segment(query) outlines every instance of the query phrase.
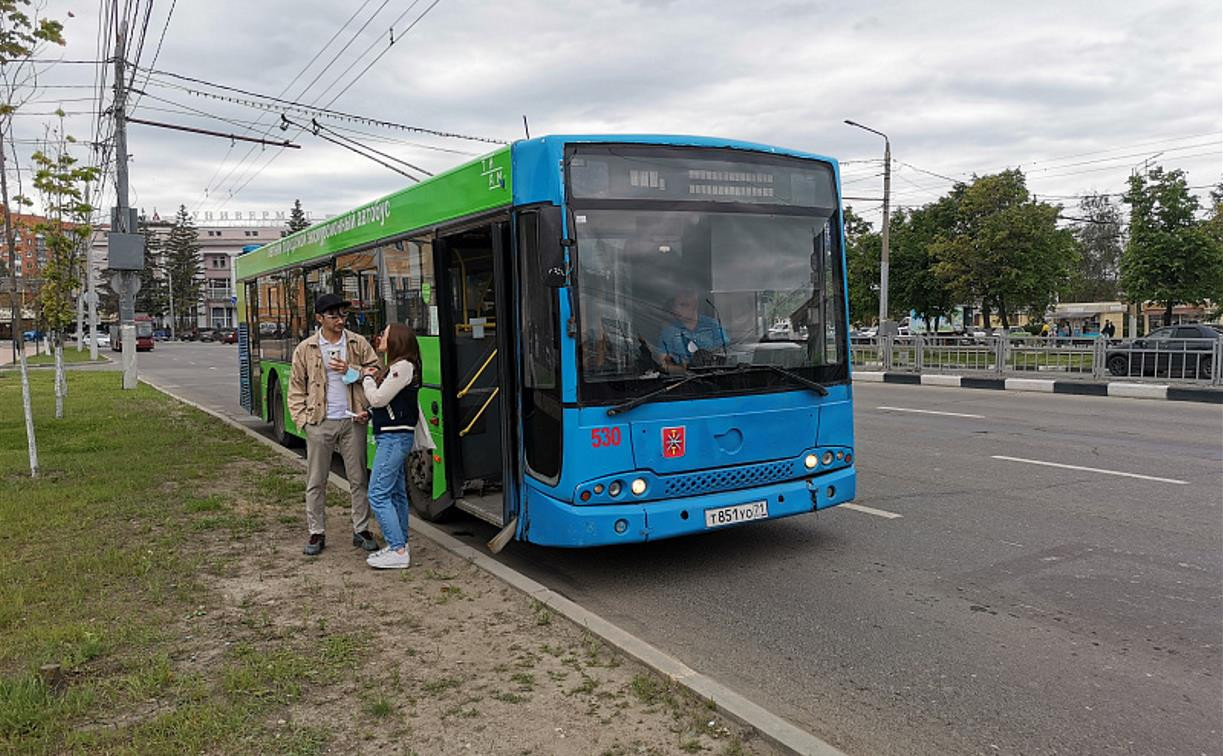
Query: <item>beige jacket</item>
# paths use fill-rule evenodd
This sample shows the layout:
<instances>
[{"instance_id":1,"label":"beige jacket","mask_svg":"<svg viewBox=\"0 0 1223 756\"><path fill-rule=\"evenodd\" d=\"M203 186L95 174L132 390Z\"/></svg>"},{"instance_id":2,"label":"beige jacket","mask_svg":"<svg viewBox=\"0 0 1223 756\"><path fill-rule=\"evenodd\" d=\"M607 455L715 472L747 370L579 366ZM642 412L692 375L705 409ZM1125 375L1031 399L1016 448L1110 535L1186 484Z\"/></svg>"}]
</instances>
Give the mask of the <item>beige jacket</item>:
<instances>
[{"instance_id":1,"label":"beige jacket","mask_svg":"<svg viewBox=\"0 0 1223 756\"><path fill-rule=\"evenodd\" d=\"M297 345L293 353L287 403L291 418L298 428L321 422L326 416L326 374L319 342L319 333L317 329L307 338ZM347 344L348 364L359 371L366 367L378 367L380 363L376 352L365 338L358 334L345 329L343 333ZM347 386L350 408L355 413L363 412L369 407L360 380Z\"/></svg>"}]
</instances>

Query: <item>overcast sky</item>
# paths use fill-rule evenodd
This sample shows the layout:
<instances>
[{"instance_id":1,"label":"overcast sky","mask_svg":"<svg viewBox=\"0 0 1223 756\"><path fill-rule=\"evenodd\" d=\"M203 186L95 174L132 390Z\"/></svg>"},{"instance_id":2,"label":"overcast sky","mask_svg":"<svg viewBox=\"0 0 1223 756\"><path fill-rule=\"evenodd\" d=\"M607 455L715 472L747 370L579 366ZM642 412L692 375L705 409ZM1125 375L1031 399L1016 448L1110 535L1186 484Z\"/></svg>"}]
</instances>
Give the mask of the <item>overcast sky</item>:
<instances>
[{"instance_id":1,"label":"overcast sky","mask_svg":"<svg viewBox=\"0 0 1223 756\"><path fill-rule=\"evenodd\" d=\"M893 177L894 204L913 206L932 201L958 179L1019 165L1037 195L1068 198L1089 191L1120 192L1132 168L1157 152L1159 165L1187 170L1191 186L1214 185L1223 173L1223 4L1215 0L1176 2L942 0L937 2L800 0L749 3L709 0L568 2L441 0L405 35L405 30L434 0L349 0L332 4L297 0L176 0L156 68L272 96L320 104L328 103L389 42L392 25L397 42L331 106L371 118L500 140L521 138L524 113L533 133L686 133L746 139L827 154L843 160L845 195L879 197L882 139L842 123L850 118L889 134L897 165ZM286 210L297 197L316 216L342 211L406 185L407 179L307 133L272 129L269 139L291 137L301 150L251 149L249 145L133 124L128 132L133 205L168 216L178 205L213 214ZM259 137L280 116L169 87L175 79L139 75L137 117ZM371 126L322 121L375 135L358 139L435 172L493 148L485 143L420 135ZM91 111L95 66L59 64L41 76L48 88L25 111ZM49 0L47 14L66 20L67 59L98 58L98 4ZM154 0L141 62L150 64L172 2ZM24 114L16 119L18 139L39 137L50 118ZM66 130L83 140L91 138L93 116L70 116ZM860 200L849 203L878 220L878 202ZM187 107L240 123L189 113ZM198 91L220 90L177 81Z\"/></svg>"}]
</instances>

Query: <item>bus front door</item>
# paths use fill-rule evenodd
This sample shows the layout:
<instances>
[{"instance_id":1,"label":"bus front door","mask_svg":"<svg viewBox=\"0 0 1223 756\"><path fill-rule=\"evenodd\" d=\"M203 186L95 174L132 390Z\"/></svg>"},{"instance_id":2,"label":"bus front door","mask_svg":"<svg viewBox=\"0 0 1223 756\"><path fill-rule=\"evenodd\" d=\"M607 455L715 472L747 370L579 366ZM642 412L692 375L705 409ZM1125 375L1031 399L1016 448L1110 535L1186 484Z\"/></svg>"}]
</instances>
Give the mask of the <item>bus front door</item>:
<instances>
[{"instance_id":1,"label":"bus front door","mask_svg":"<svg viewBox=\"0 0 1223 756\"><path fill-rule=\"evenodd\" d=\"M508 232L507 222L496 222L438 237L437 245L443 280L439 288L444 301L440 303L443 313L443 359L447 401L445 443L448 484L456 507L494 525L503 526L516 506L514 481L516 466L506 462L516 448L511 415L516 404L511 384L514 347L511 337L514 309L507 299L510 288L505 279Z\"/></svg>"}]
</instances>

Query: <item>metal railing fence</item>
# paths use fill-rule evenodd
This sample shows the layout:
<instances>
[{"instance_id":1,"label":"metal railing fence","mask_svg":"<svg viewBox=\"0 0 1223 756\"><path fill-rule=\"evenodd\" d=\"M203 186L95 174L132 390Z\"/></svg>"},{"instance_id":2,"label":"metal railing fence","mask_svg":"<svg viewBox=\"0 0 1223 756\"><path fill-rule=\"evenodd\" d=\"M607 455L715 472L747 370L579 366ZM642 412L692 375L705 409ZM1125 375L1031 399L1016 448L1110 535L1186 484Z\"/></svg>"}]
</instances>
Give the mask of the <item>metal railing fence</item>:
<instances>
[{"instance_id":1,"label":"metal railing fence","mask_svg":"<svg viewBox=\"0 0 1223 756\"><path fill-rule=\"evenodd\" d=\"M1068 377L1100 380L1115 379L1189 382L1221 386L1219 365L1223 365L1223 339L1179 339L1120 341L1080 337L915 335L911 336L859 337L851 338L851 356L853 367L858 370L922 373L1005 374L1040 375L1051 378Z\"/></svg>"}]
</instances>

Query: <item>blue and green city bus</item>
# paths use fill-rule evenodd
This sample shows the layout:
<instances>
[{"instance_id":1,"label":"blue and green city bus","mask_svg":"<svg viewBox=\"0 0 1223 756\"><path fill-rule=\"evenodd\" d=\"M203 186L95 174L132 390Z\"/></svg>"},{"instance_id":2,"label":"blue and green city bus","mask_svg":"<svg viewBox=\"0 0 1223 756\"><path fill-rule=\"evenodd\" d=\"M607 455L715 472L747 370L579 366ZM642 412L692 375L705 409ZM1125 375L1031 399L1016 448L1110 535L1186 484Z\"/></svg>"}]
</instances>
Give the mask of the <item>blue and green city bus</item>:
<instances>
[{"instance_id":1,"label":"blue and green city bus","mask_svg":"<svg viewBox=\"0 0 1223 756\"><path fill-rule=\"evenodd\" d=\"M713 137L635 136L553 136L524 140L238 257L242 404L267 421L284 444L300 436L285 408L291 350L313 330L312 302L330 290L351 301L348 327L369 337L389 322L407 322L419 335L424 365L421 403L438 449L411 458L408 475L414 508L430 522L461 510L501 527L503 535L540 545L579 547L648 541L814 511L852 500L856 486L843 235L838 166L832 158Z\"/></svg>"}]
</instances>

